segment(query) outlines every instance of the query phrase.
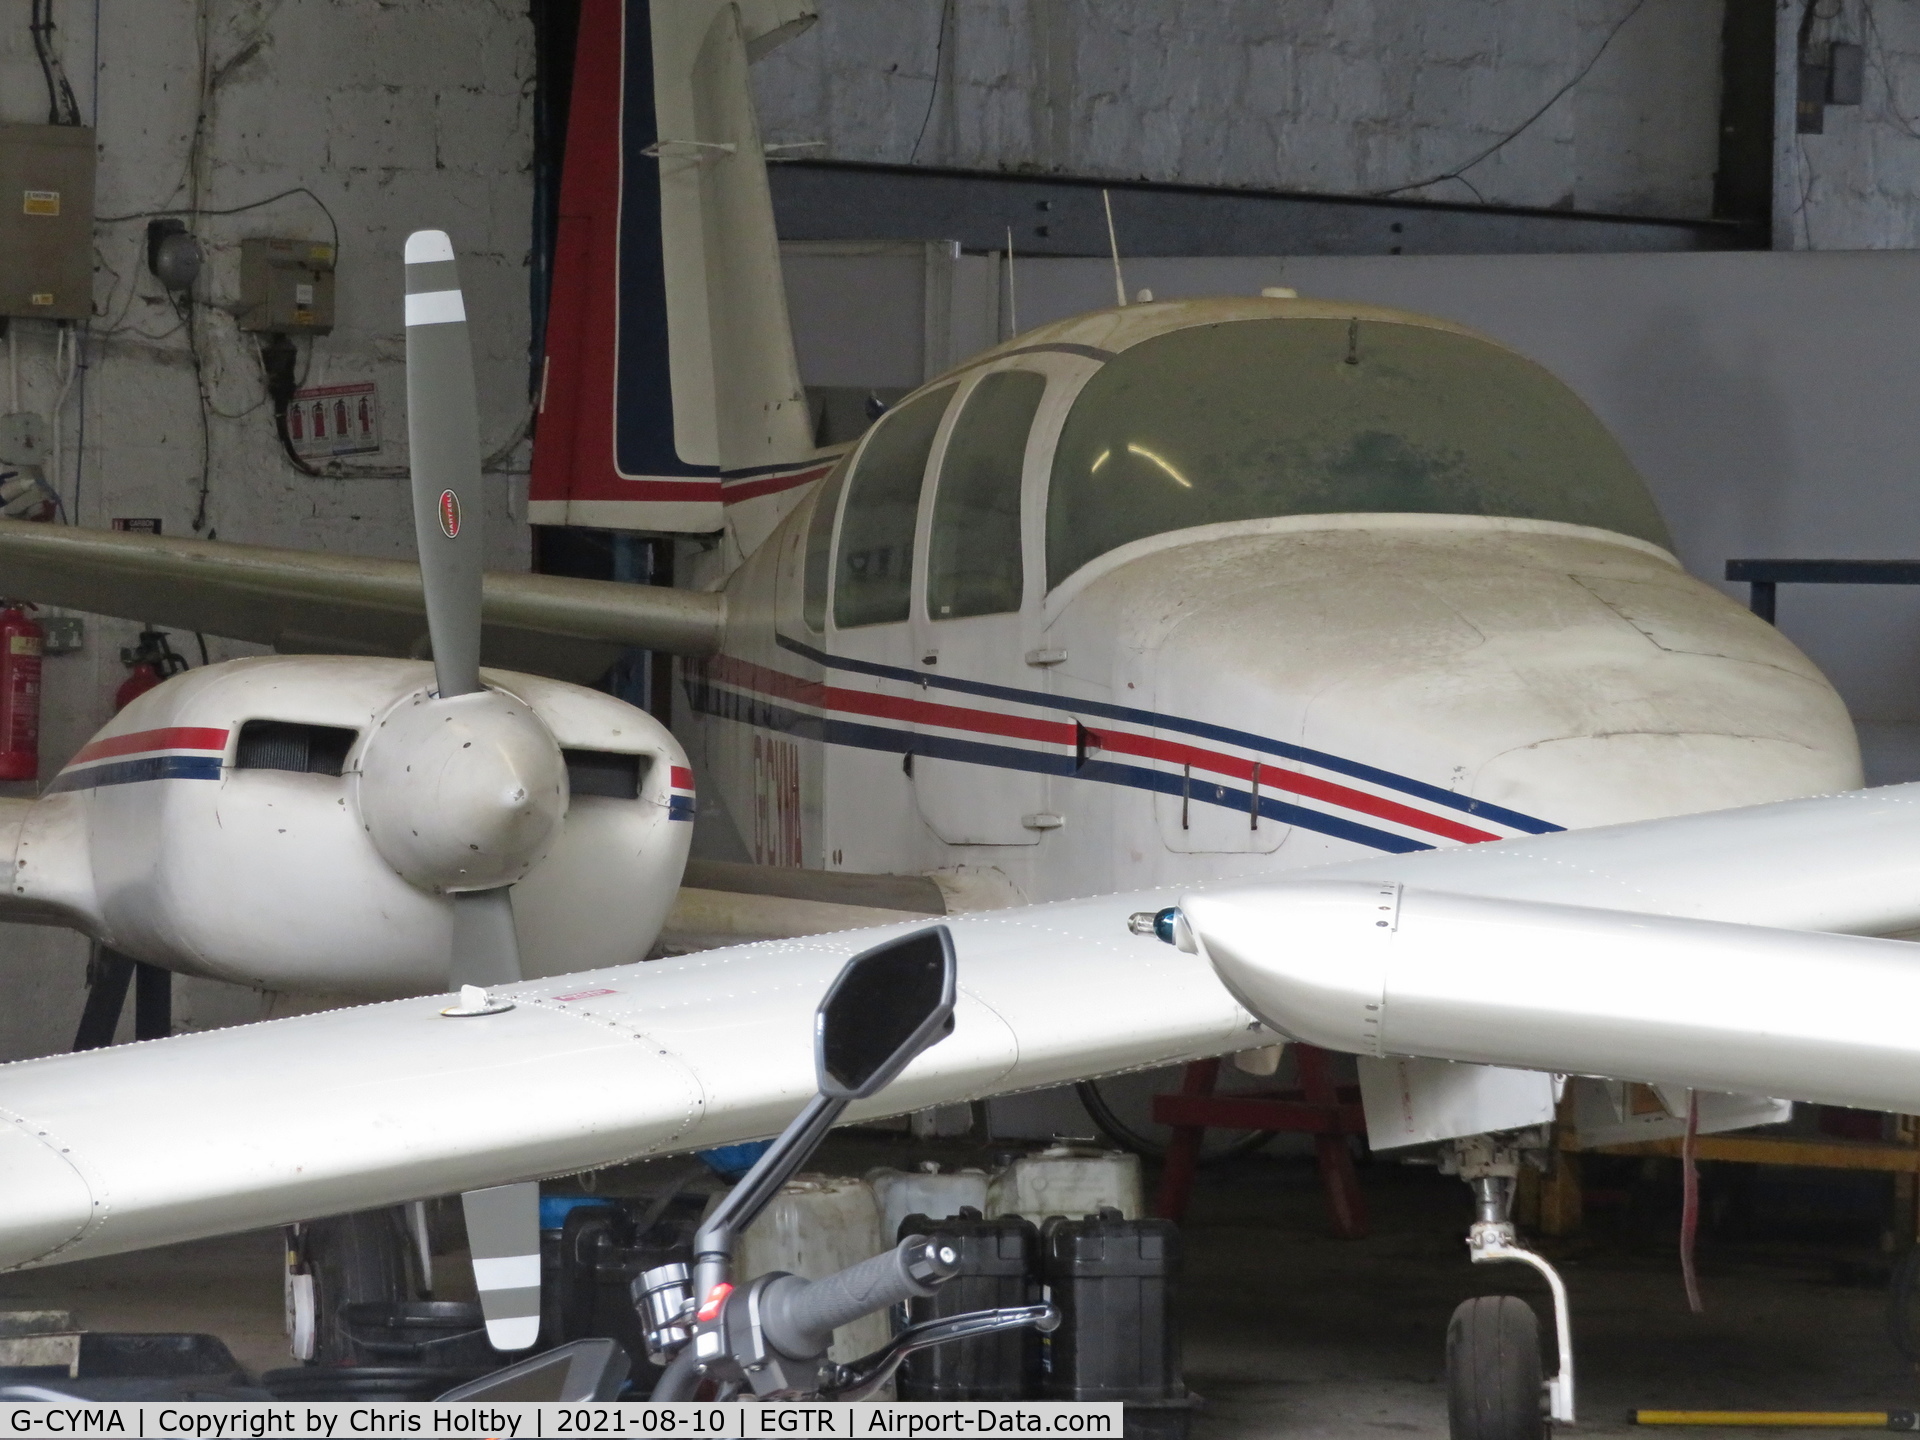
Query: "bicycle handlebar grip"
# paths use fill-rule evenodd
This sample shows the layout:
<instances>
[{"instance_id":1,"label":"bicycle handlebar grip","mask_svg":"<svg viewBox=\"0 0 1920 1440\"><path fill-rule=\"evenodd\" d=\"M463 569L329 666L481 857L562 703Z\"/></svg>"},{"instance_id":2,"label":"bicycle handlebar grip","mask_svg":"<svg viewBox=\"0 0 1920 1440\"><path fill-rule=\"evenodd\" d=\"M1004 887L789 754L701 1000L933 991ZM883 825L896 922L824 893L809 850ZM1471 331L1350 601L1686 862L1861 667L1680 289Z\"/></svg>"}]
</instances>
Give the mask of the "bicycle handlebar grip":
<instances>
[{"instance_id":1,"label":"bicycle handlebar grip","mask_svg":"<svg viewBox=\"0 0 1920 1440\"><path fill-rule=\"evenodd\" d=\"M904 1300L930 1295L936 1287L958 1273L958 1252L951 1243L939 1237L910 1236L890 1251L813 1282L787 1276L766 1290L762 1311L765 1336L777 1350L796 1359L806 1359L826 1351L837 1328Z\"/></svg>"}]
</instances>

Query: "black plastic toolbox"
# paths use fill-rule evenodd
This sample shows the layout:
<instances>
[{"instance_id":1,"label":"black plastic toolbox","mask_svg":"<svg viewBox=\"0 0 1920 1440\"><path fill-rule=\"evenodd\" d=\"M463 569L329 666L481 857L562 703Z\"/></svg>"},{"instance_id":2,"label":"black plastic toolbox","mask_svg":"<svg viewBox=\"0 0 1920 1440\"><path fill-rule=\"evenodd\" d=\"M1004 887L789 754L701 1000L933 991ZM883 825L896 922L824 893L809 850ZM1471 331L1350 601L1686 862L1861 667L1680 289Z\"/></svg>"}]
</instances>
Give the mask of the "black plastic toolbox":
<instances>
[{"instance_id":1,"label":"black plastic toolbox","mask_svg":"<svg viewBox=\"0 0 1920 1440\"><path fill-rule=\"evenodd\" d=\"M1174 1222L1158 1219L1128 1220L1111 1207L1085 1219L1048 1218L1040 1231L1041 1277L1063 1320L1049 1340L1041 1396L1058 1400L1125 1402L1128 1437L1184 1437L1197 1401L1185 1388L1173 1303L1180 1261L1179 1232Z\"/></svg>"},{"instance_id":2,"label":"black plastic toolbox","mask_svg":"<svg viewBox=\"0 0 1920 1440\"><path fill-rule=\"evenodd\" d=\"M931 1296L910 1301L907 1316L911 1325L978 1310L1017 1307L1035 1303L1038 1233L1033 1223L1013 1214L988 1220L969 1206L957 1216L935 1220L916 1213L901 1223L898 1239L917 1234L950 1237L960 1252L960 1273ZM908 1356L897 1377L898 1398L915 1401L997 1401L1033 1398L1038 1394L1041 1371L1041 1336L1030 1326L939 1346Z\"/></svg>"}]
</instances>

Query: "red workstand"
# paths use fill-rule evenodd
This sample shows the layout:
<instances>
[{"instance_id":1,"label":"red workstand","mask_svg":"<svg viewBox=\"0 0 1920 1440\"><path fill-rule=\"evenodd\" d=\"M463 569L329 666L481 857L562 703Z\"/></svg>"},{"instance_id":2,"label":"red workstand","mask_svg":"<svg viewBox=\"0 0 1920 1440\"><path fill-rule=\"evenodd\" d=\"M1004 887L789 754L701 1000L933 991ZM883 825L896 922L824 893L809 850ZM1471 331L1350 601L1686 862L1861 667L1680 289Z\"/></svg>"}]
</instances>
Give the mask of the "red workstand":
<instances>
[{"instance_id":1,"label":"red workstand","mask_svg":"<svg viewBox=\"0 0 1920 1440\"><path fill-rule=\"evenodd\" d=\"M1178 1221L1186 1214L1204 1131L1209 1128L1312 1134L1334 1232L1339 1238L1362 1239L1368 1231L1367 1216L1347 1138L1367 1132L1357 1086L1337 1086L1332 1079L1330 1054L1313 1046L1290 1045L1300 1083L1298 1088L1215 1094L1221 1061L1213 1059L1188 1064L1179 1094L1155 1096L1152 1109L1154 1121L1174 1127L1154 1208L1157 1216Z\"/></svg>"}]
</instances>

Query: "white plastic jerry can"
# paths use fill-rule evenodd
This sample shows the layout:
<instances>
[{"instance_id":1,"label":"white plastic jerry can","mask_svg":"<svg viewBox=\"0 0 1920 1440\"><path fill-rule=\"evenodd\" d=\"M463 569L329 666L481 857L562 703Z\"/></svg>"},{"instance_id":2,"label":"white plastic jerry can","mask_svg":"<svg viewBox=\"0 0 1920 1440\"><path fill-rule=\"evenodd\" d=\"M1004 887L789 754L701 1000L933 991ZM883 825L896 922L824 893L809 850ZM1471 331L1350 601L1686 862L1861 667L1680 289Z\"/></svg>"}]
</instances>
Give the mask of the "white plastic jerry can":
<instances>
[{"instance_id":1,"label":"white plastic jerry can","mask_svg":"<svg viewBox=\"0 0 1920 1440\"><path fill-rule=\"evenodd\" d=\"M882 1232L881 1213L872 1187L863 1179L803 1174L788 1183L737 1242L734 1273L743 1279L778 1270L816 1281L884 1251L895 1243ZM880 1349L890 1338L889 1317L884 1313L868 1316L838 1330L828 1356L842 1364Z\"/></svg>"},{"instance_id":2,"label":"white plastic jerry can","mask_svg":"<svg viewBox=\"0 0 1920 1440\"><path fill-rule=\"evenodd\" d=\"M882 1230L888 1244L897 1242L900 1224L908 1215L923 1214L935 1220L955 1216L966 1206L987 1214L989 1177L976 1167L943 1172L937 1162L928 1161L912 1172L883 1166L869 1171L865 1178L873 1189L880 1210Z\"/></svg>"},{"instance_id":3,"label":"white plastic jerry can","mask_svg":"<svg viewBox=\"0 0 1920 1440\"><path fill-rule=\"evenodd\" d=\"M1145 1216L1139 1158L1131 1153L1063 1142L1018 1159L995 1175L989 1187L987 1218L1016 1213L1037 1223L1050 1215L1077 1217L1096 1213L1105 1206L1118 1209L1126 1220Z\"/></svg>"}]
</instances>

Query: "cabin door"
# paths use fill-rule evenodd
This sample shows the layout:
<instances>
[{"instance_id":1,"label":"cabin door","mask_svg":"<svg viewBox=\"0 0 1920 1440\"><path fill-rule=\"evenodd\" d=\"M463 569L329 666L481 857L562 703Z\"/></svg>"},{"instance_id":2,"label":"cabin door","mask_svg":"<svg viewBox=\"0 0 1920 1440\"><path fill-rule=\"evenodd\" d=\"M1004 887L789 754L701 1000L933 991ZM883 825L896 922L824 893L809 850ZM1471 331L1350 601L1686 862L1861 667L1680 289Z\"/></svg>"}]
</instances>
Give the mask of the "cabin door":
<instances>
[{"instance_id":1,"label":"cabin door","mask_svg":"<svg viewBox=\"0 0 1920 1440\"><path fill-rule=\"evenodd\" d=\"M1024 368L1002 368L972 376L948 429L921 507L921 558L914 611L915 661L922 678L911 767L915 801L921 818L940 840L951 845L1034 845L1057 822L1047 802L1050 774L1060 768L1071 721L1019 697L1035 689L1035 672L1026 663L1028 621L1022 612L1025 586L1021 504L1030 433L1046 386L1046 376Z\"/></svg>"}]
</instances>

